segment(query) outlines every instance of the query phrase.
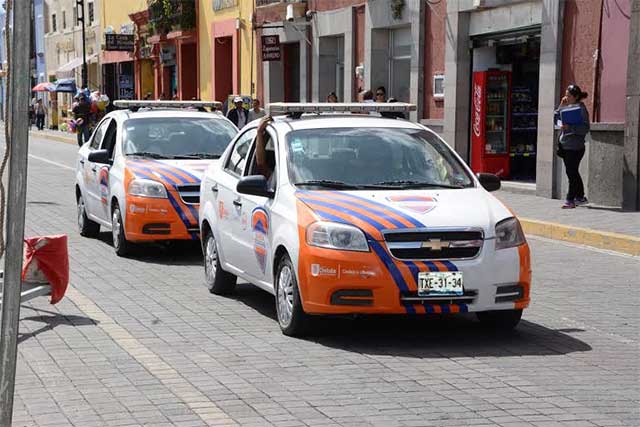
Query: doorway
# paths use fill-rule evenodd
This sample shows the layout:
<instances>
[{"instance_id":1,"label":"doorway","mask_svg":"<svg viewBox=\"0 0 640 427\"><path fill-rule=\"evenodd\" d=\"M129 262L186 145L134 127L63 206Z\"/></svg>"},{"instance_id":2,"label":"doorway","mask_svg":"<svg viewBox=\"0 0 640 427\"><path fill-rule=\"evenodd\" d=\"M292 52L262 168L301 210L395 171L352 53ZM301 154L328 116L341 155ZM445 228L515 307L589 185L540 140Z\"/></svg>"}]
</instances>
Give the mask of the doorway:
<instances>
[{"instance_id":1,"label":"doorway","mask_svg":"<svg viewBox=\"0 0 640 427\"><path fill-rule=\"evenodd\" d=\"M319 100L323 102L329 93L335 92L339 101L344 101L344 37L324 37L320 38L319 47Z\"/></svg>"},{"instance_id":2,"label":"doorway","mask_svg":"<svg viewBox=\"0 0 640 427\"><path fill-rule=\"evenodd\" d=\"M284 90L284 102L300 102L300 42L283 44L283 58Z\"/></svg>"},{"instance_id":3,"label":"doorway","mask_svg":"<svg viewBox=\"0 0 640 427\"><path fill-rule=\"evenodd\" d=\"M231 36L214 38L214 68L213 72L214 92L214 99L224 102L233 91L233 40Z\"/></svg>"}]
</instances>

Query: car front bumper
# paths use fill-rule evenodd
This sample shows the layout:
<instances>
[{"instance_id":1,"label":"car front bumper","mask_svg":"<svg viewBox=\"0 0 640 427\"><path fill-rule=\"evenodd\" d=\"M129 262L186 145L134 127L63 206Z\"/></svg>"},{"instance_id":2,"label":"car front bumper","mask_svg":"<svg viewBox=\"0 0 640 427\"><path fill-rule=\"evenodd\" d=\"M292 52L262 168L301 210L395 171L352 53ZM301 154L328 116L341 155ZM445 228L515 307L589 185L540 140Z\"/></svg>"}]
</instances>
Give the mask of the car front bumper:
<instances>
[{"instance_id":1,"label":"car front bumper","mask_svg":"<svg viewBox=\"0 0 640 427\"><path fill-rule=\"evenodd\" d=\"M527 244L514 248L494 251L494 240L486 240L478 257L466 260L444 260L427 262L415 261L405 261L392 258L388 251L381 252L347 252L305 247L299 259L298 274L304 312L312 314L356 314L456 313L527 308L530 301L531 274L529 248ZM464 282L464 294L460 296L422 296L417 293L418 273L424 271L462 271Z\"/></svg>"}]
</instances>

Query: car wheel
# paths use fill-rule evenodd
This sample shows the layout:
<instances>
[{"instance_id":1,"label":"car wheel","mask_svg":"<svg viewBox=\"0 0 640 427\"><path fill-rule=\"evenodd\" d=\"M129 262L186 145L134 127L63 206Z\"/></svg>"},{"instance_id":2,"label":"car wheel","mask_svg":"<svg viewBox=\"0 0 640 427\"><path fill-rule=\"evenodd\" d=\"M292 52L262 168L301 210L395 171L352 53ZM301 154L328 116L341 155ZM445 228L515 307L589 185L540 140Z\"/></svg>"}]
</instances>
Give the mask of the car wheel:
<instances>
[{"instance_id":1,"label":"car wheel","mask_svg":"<svg viewBox=\"0 0 640 427\"><path fill-rule=\"evenodd\" d=\"M481 312L476 313L477 318L483 325L493 329L506 331L514 329L518 324L522 316L523 310L501 310Z\"/></svg>"},{"instance_id":2,"label":"car wheel","mask_svg":"<svg viewBox=\"0 0 640 427\"><path fill-rule=\"evenodd\" d=\"M113 243L114 249L117 255L123 257L131 253L132 249L132 243L126 240L125 232L120 209L118 204L116 204L113 209L112 216L112 231Z\"/></svg>"},{"instance_id":3,"label":"car wheel","mask_svg":"<svg viewBox=\"0 0 640 427\"><path fill-rule=\"evenodd\" d=\"M283 333L288 336L303 336L310 332L311 328L311 317L304 312L300 297L299 289L294 269L290 259L286 254L279 261L277 270L275 283L276 287L276 307L278 323Z\"/></svg>"},{"instance_id":4,"label":"car wheel","mask_svg":"<svg viewBox=\"0 0 640 427\"><path fill-rule=\"evenodd\" d=\"M99 233L100 229L100 225L97 223L89 219L86 213L86 207L82 195L79 195L77 202L77 219L79 231L80 235L86 237L97 237Z\"/></svg>"},{"instance_id":5,"label":"car wheel","mask_svg":"<svg viewBox=\"0 0 640 427\"><path fill-rule=\"evenodd\" d=\"M234 275L223 270L218 253L216 240L212 232L208 232L206 236L204 246L204 257L205 277L206 283L210 293L218 295L226 295L232 293L236 285L237 277Z\"/></svg>"}]
</instances>

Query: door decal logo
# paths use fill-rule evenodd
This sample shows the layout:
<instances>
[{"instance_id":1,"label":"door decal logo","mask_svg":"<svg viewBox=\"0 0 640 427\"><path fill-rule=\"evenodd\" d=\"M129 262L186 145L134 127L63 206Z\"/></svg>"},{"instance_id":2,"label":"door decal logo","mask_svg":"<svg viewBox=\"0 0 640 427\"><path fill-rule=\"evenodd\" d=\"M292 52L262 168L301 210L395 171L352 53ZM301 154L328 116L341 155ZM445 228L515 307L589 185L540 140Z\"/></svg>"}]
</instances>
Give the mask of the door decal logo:
<instances>
[{"instance_id":1,"label":"door decal logo","mask_svg":"<svg viewBox=\"0 0 640 427\"><path fill-rule=\"evenodd\" d=\"M100 169L99 176L99 182L101 198L102 205L107 205L108 201L109 189L109 168L105 167Z\"/></svg>"},{"instance_id":2,"label":"door decal logo","mask_svg":"<svg viewBox=\"0 0 640 427\"><path fill-rule=\"evenodd\" d=\"M262 272L265 273L266 269L267 253L268 243L269 221L268 213L262 208L258 207L253 210L251 220L251 224L253 232L254 242L254 252L257 260Z\"/></svg>"},{"instance_id":3,"label":"door decal logo","mask_svg":"<svg viewBox=\"0 0 640 427\"><path fill-rule=\"evenodd\" d=\"M396 196L390 196L386 199L402 208L411 210L411 211L422 214L426 214L435 208L437 204L436 198L427 196L407 195L400 195Z\"/></svg>"}]
</instances>

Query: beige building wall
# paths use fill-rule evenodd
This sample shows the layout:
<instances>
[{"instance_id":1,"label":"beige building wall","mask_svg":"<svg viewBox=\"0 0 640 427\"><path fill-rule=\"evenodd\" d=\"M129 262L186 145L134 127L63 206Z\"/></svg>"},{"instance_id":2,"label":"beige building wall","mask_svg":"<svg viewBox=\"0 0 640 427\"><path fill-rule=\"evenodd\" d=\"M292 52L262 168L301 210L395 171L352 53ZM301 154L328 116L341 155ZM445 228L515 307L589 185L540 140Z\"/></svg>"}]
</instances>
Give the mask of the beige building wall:
<instances>
[{"instance_id":1,"label":"beige building wall","mask_svg":"<svg viewBox=\"0 0 640 427\"><path fill-rule=\"evenodd\" d=\"M47 79L51 81L59 78L70 77L75 78L78 85L81 84L81 65L65 72L59 71L61 67L73 60L82 58L82 37L81 26L74 22L75 12L75 0L45 0L45 50ZM99 56L102 41L101 20L101 0L86 0L85 8L86 26L86 51L88 66L88 83L90 90L99 89L101 82ZM93 10L93 21L89 22L89 13L91 6Z\"/></svg>"}]
</instances>

